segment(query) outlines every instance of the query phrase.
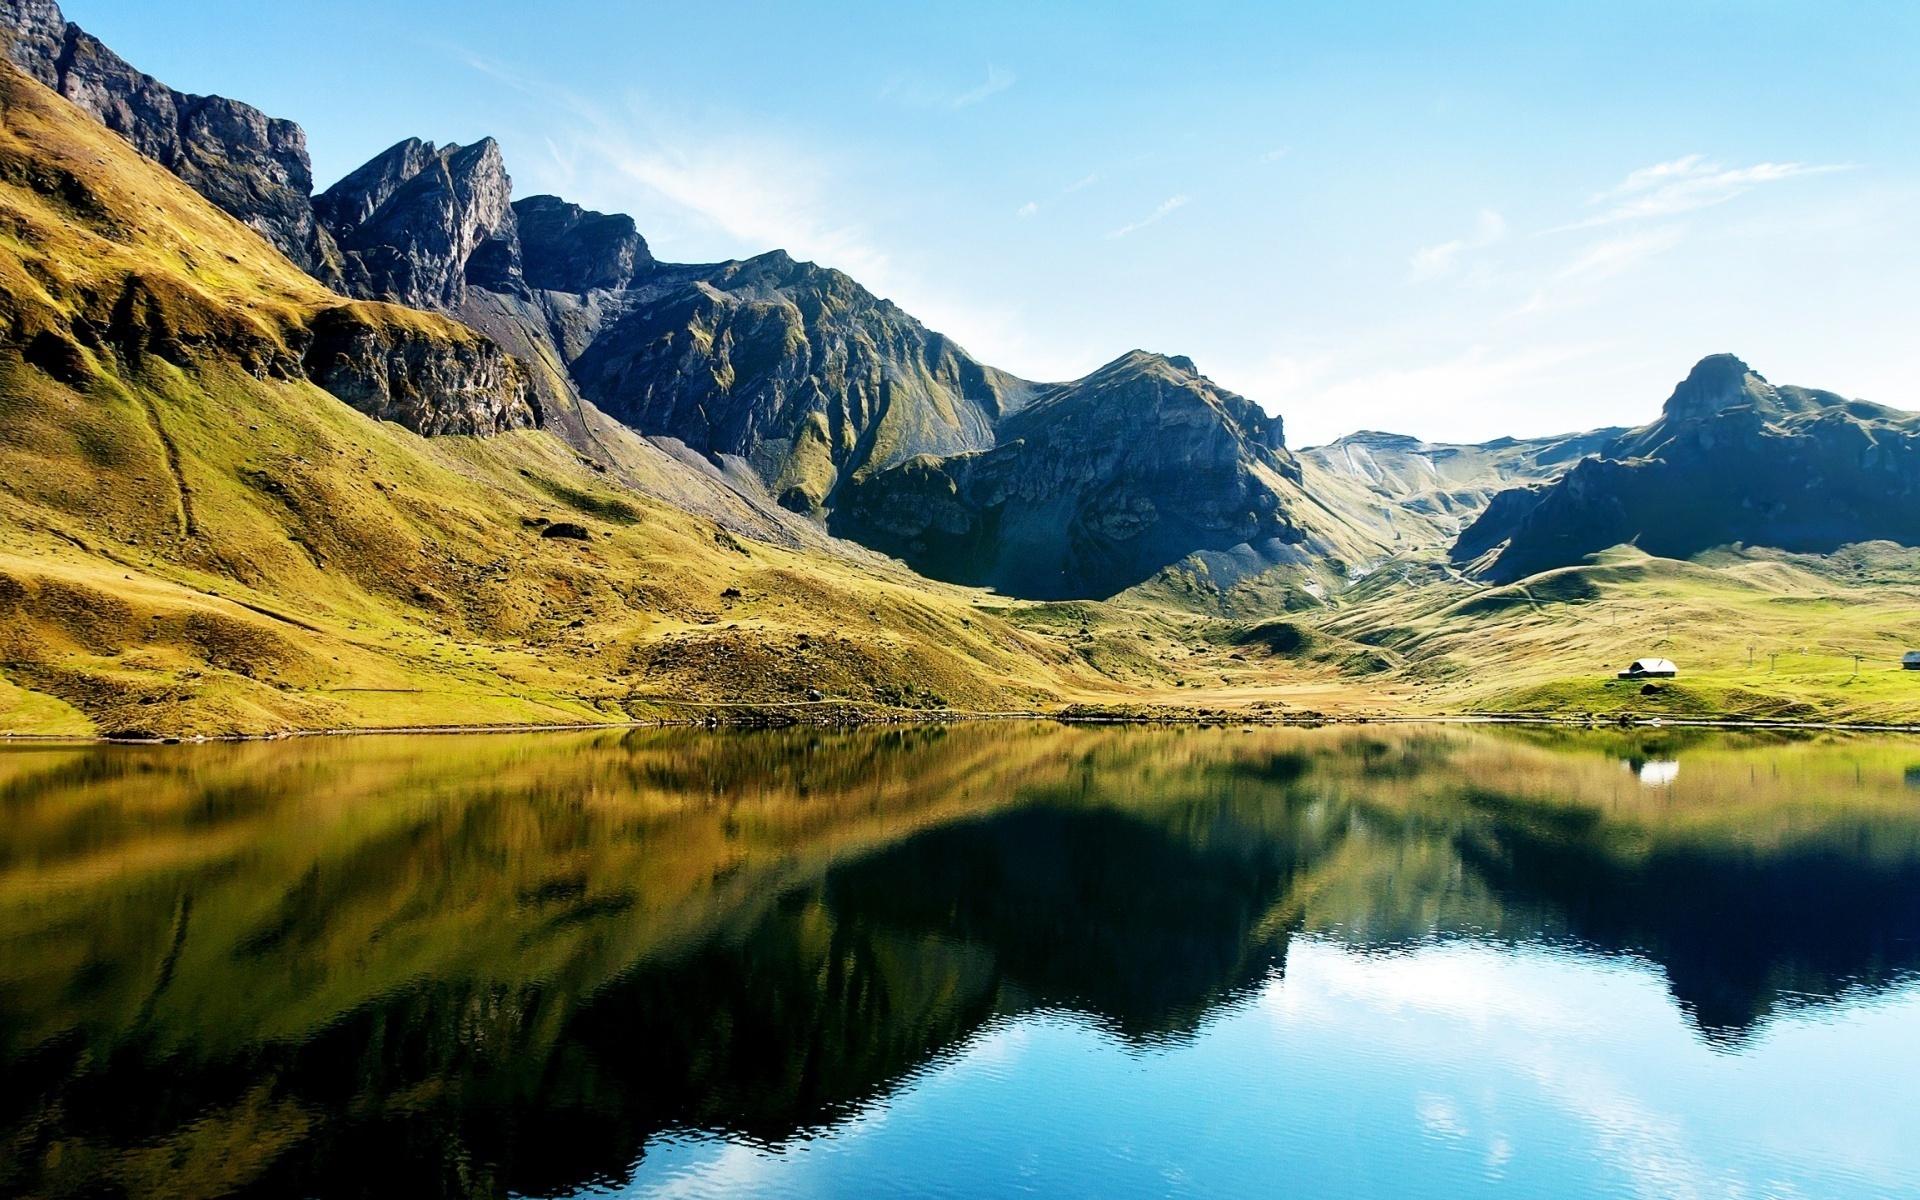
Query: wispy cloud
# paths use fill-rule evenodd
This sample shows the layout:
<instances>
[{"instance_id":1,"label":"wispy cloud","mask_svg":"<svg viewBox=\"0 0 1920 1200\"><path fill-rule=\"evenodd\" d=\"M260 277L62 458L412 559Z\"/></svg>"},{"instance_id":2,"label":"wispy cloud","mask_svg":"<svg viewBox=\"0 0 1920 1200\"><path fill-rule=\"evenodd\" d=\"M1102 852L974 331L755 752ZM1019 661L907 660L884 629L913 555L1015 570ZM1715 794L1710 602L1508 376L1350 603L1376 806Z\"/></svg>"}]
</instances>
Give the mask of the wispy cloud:
<instances>
[{"instance_id":1,"label":"wispy cloud","mask_svg":"<svg viewBox=\"0 0 1920 1200\"><path fill-rule=\"evenodd\" d=\"M1018 82L1017 74L1012 70L989 64L983 81L974 86L956 90L950 82L944 84L909 75L897 75L887 81L880 93L881 99L916 108L955 110L975 105L1011 88Z\"/></svg>"},{"instance_id":2,"label":"wispy cloud","mask_svg":"<svg viewBox=\"0 0 1920 1200\"><path fill-rule=\"evenodd\" d=\"M1666 217L1724 203L1767 183L1850 169L1842 164L1816 165L1768 162L1730 169L1696 154L1642 168L1630 173L1623 181L1591 198L1587 204L1604 209L1595 215L1548 232L1559 232L1635 220Z\"/></svg>"},{"instance_id":3,"label":"wispy cloud","mask_svg":"<svg viewBox=\"0 0 1920 1200\"><path fill-rule=\"evenodd\" d=\"M1124 238L1139 230L1155 223L1192 201L1193 197L1189 195L1176 195L1165 201L1146 217L1109 232L1106 237L1110 239Z\"/></svg>"},{"instance_id":4,"label":"wispy cloud","mask_svg":"<svg viewBox=\"0 0 1920 1200\"><path fill-rule=\"evenodd\" d=\"M1260 367L1241 373L1223 367L1215 377L1288 419L1291 443L1307 445L1352 431L1357 420L1369 427L1436 437L1448 423L1458 432L1447 436L1491 437L1526 425L1529 433L1551 432L1533 426L1539 418L1524 407L1537 400L1537 387L1571 364L1605 350L1601 343L1541 343L1520 348L1476 345L1434 361L1382 366L1375 346L1365 346L1312 358L1277 355Z\"/></svg>"},{"instance_id":5,"label":"wispy cloud","mask_svg":"<svg viewBox=\"0 0 1920 1200\"><path fill-rule=\"evenodd\" d=\"M1564 280L1584 278L1599 279L1616 275L1646 259L1675 247L1682 240L1683 232L1678 226L1667 226L1607 239L1592 246L1556 273L1555 278Z\"/></svg>"},{"instance_id":6,"label":"wispy cloud","mask_svg":"<svg viewBox=\"0 0 1920 1200\"><path fill-rule=\"evenodd\" d=\"M1061 189L1043 201L1029 201L1016 210L1016 216L1023 220L1034 216L1044 208L1067 196L1099 183L1100 177L1097 173L1092 173Z\"/></svg>"},{"instance_id":7,"label":"wispy cloud","mask_svg":"<svg viewBox=\"0 0 1920 1200\"><path fill-rule=\"evenodd\" d=\"M1478 216L1475 229L1469 236L1441 243L1421 249L1410 260L1412 278L1417 282L1432 279L1451 273L1470 250L1491 246L1505 236L1506 222L1498 212L1483 209Z\"/></svg>"},{"instance_id":8,"label":"wispy cloud","mask_svg":"<svg viewBox=\"0 0 1920 1200\"><path fill-rule=\"evenodd\" d=\"M975 104L1012 87L1018 80L1014 72L989 64L986 80L981 84L954 97L950 103L950 107L957 109Z\"/></svg>"},{"instance_id":9,"label":"wispy cloud","mask_svg":"<svg viewBox=\"0 0 1920 1200\"><path fill-rule=\"evenodd\" d=\"M837 173L831 160L765 134L684 124L654 111L635 109L622 121L591 112L557 152L571 171L589 173L594 192L632 195L638 189L698 225L717 230L745 249L782 247L799 257L831 264L875 283L887 278L888 259L857 224L838 219L848 208L835 185Z\"/></svg>"}]
</instances>

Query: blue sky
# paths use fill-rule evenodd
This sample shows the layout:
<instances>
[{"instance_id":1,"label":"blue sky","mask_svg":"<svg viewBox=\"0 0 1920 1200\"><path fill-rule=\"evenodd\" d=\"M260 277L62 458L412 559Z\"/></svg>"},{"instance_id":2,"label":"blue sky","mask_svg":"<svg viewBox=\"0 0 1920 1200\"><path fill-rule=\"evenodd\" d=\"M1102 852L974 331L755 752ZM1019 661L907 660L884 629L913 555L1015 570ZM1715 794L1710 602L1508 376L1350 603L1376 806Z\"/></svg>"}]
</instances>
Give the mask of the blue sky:
<instances>
[{"instance_id":1,"label":"blue sky","mask_svg":"<svg viewBox=\"0 0 1920 1200\"><path fill-rule=\"evenodd\" d=\"M1920 105L1920 4L1911 3L1117 3L576 3L71 0L66 13L142 68L182 89L232 95L304 124L322 185L402 137L501 140L520 195L548 192L636 217L660 258L706 262L779 248L847 271L995 364L1036 379L1071 378L1135 346L1193 357L1205 372L1284 415L1294 446L1369 427L1458 441L1646 421L1695 359L1735 351L1768 377L1920 409Z\"/></svg>"}]
</instances>

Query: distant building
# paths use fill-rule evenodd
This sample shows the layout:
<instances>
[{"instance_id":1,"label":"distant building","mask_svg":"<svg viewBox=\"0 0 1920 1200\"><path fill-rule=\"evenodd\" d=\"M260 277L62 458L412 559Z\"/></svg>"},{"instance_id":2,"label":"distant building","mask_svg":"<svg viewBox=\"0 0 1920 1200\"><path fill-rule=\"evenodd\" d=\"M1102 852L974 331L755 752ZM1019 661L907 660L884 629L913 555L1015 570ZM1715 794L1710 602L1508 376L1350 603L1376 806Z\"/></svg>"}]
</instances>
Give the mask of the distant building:
<instances>
[{"instance_id":1,"label":"distant building","mask_svg":"<svg viewBox=\"0 0 1920 1200\"><path fill-rule=\"evenodd\" d=\"M1920 650L1914 650L1904 653L1902 660L1902 667L1907 670L1920 670Z\"/></svg>"},{"instance_id":2,"label":"distant building","mask_svg":"<svg viewBox=\"0 0 1920 1200\"><path fill-rule=\"evenodd\" d=\"M1672 661L1662 658L1642 658L1636 660L1625 670L1619 673L1618 677L1624 679L1647 678L1671 678L1677 676L1677 667Z\"/></svg>"}]
</instances>

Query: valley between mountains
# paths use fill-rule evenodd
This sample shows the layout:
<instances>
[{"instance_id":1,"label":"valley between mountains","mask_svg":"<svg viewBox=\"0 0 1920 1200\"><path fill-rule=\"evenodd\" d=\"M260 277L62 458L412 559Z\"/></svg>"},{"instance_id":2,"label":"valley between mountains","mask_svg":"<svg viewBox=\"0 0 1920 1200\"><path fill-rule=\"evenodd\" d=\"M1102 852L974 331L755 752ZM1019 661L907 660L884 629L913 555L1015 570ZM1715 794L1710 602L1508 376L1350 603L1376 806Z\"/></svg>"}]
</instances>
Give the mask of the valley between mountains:
<instances>
[{"instance_id":1,"label":"valley between mountains","mask_svg":"<svg viewBox=\"0 0 1920 1200\"><path fill-rule=\"evenodd\" d=\"M741 262L660 263L633 221L547 196L517 197L498 145L403 141L316 195L301 128L234 100L179 93L126 63L45 0L0 3L0 731L12 734L180 737L427 726L570 725L641 720L845 720L997 713L1188 714L1288 717L1486 713L1920 721L1920 673L1900 670L1920 622L1920 416L1806 387L1776 385L1728 353L1701 359L1646 425L1463 446L1366 431L1308 450L1289 447L1282 419L1213 382L1188 358L1132 350L1078 381L1030 382L988 365L844 274L773 251ZM1678 661L1680 678L1648 685L1614 675L1645 654Z\"/></svg>"}]
</instances>

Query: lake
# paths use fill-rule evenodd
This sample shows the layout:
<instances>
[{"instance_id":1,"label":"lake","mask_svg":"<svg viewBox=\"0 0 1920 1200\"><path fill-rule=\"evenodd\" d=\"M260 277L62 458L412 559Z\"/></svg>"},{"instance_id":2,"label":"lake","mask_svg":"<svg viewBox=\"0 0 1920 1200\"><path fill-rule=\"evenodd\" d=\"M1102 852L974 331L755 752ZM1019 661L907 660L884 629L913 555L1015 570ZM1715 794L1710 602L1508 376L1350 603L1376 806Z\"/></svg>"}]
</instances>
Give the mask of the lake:
<instances>
[{"instance_id":1,"label":"lake","mask_svg":"<svg viewBox=\"0 0 1920 1200\"><path fill-rule=\"evenodd\" d=\"M1920 740L1824 735L1372 725L1313 729L1081 727L1009 722L898 730L396 736L155 747L0 744L0 1196L1892 1197L1920 1192Z\"/></svg>"}]
</instances>

